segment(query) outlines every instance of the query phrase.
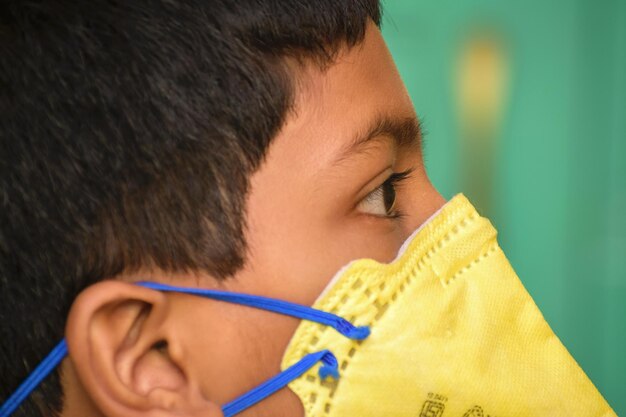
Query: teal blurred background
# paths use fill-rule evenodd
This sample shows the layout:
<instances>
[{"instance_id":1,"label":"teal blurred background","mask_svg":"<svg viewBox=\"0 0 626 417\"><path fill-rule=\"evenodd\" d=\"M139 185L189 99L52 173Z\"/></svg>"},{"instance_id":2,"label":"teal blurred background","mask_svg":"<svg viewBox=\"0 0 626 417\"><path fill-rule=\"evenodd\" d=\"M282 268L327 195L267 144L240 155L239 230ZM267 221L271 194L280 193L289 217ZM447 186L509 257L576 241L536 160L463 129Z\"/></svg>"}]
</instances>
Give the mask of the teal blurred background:
<instances>
[{"instance_id":1,"label":"teal blurred background","mask_svg":"<svg viewBox=\"0 0 626 417\"><path fill-rule=\"evenodd\" d=\"M387 0L384 4L383 33L426 129L426 163L433 182L446 198L462 190L482 213L490 217L499 231L500 243L526 287L556 333L618 414L626 416L626 0L530 0L524 1L480 0L450 1Z\"/></svg>"}]
</instances>

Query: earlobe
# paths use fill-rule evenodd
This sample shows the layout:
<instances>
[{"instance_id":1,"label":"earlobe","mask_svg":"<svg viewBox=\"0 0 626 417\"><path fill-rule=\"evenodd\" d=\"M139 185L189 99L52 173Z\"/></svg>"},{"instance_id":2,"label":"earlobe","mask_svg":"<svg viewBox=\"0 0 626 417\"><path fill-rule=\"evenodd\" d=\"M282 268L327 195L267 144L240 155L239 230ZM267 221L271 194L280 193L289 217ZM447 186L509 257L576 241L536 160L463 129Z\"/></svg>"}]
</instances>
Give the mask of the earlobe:
<instances>
[{"instance_id":1,"label":"earlobe","mask_svg":"<svg viewBox=\"0 0 626 417\"><path fill-rule=\"evenodd\" d=\"M117 281L104 281L90 287L81 293L74 303L68 317L66 335L71 361L85 393L90 396L90 400L107 416L149 416L190 415L221 416L220 408L203 398L196 382L189 379L180 354L181 346L173 325L168 321L170 304L167 295L133 284Z\"/></svg>"}]
</instances>

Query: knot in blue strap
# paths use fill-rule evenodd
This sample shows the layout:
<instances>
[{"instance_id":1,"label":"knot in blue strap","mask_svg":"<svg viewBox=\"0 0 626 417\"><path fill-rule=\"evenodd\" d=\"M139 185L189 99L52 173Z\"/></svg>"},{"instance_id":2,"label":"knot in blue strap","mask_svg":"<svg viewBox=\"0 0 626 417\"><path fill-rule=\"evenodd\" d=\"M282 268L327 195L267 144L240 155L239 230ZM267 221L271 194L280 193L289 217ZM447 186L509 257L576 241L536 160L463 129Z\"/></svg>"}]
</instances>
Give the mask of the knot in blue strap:
<instances>
[{"instance_id":1,"label":"knot in blue strap","mask_svg":"<svg viewBox=\"0 0 626 417\"><path fill-rule=\"evenodd\" d=\"M323 380L330 376L335 379L339 379L338 363L337 359L332 352L328 351L324 351L324 354L321 359L323 365L319 369L318 373L321 379Z\"/></svg>"},{"instance_id":2,"label":"knot in blue strap","mask_svg":"<svg viewBox=\"0 0 626 417\"><path fill-rule=\"evenodd\" d=\"M340 333L349 338L355 340L363 340L367 338L370 334L370 330L369 326L355 326L347 320L340 318L337 325L337 329Z\"/></svg>"}]
</instances>

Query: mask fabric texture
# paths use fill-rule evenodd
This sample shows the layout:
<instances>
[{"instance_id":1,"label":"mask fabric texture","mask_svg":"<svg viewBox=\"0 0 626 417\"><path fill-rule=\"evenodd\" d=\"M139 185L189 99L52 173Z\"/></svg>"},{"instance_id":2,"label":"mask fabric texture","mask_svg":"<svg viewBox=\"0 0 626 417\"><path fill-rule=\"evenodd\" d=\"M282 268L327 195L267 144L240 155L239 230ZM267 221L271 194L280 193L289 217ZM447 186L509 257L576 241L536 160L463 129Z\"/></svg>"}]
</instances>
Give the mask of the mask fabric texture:
<instances>
[{"instance_id":1,"label":"mask fabric texture","mask_svg":"<svg viewBox=\"0 0 626 417\"><path fill-rule=\"evenodd\" d=\"M304 321L300 324L285 353L281 366L284 370L307 354L324 349L331 349L338 361L340 378L321 380L314 368L288 385L302 401L307 417L356 416L360 417L405 416L410 417L557 416L616 416L610 407L550 328L517 276L497 243L496 231L488 220L480 216L463 195L457 195L409 239L394 262L385 265L369 259L355 260L343 269L312 307L339 315L358 325L370 325L371 335L363 341L350 340L321 324Z\"/></svg>"}]
</instances>

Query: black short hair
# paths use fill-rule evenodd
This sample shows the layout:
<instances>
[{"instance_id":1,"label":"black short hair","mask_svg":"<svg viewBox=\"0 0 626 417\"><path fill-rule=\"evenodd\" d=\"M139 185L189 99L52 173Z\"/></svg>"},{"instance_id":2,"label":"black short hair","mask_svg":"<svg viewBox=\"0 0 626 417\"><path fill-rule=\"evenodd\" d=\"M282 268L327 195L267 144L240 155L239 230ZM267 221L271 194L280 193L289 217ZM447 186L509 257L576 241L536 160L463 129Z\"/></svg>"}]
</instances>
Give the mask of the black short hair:
<instances>
[{"instance_id":1,"label":"black short hair","mask_svg":"<svg viewBox=\"0 0 626 417\"><path fill-rule=\"evenodd\" d=\"M223 280L240 268L245 260L245 199L250 174L259 166L271 141L280 128L294 101L294 71L289 59L328 65L343 46L352 47L362 41L369 20L380 26L381 11L377 0L89 0L6 0L0 6L0 276L0 403L4 400L62 337L67 313L76 295L90 284L126 272L152 266L169 272L205 271ZM62 393L58 372L48 378L15 415L24 416L52 416L62 408Z\"/></svg>"}]
</instances>

